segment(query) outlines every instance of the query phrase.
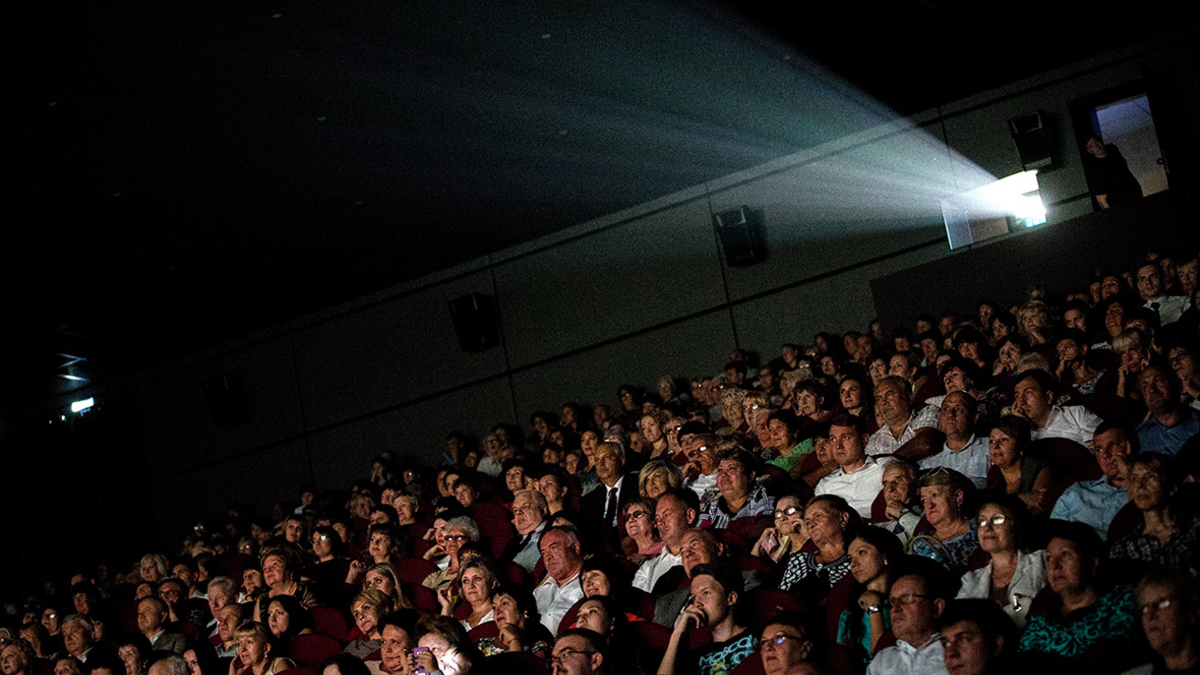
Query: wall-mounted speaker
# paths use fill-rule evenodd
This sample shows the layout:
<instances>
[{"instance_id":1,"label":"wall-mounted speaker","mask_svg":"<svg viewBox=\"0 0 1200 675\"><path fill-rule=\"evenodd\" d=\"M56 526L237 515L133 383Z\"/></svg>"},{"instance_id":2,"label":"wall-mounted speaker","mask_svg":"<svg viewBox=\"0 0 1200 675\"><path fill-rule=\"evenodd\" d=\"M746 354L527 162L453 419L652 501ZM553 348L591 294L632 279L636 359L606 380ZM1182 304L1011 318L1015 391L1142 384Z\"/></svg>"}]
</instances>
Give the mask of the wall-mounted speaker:
<instances>
[{"instance_id":1,"label":"wall-mounted speaker","mask_svg":"<svg viewBox=\"0 0 1200 675\"><path fill-rule=\"evenodd\" d=\"M1020 159L1024 170L1044 169L1053 165L1052 146L1052 140L1045 116L1040 110L1009 119L1008 124L1012 136L1016 144Z\"/></svg>"},{"instance_id":2,"label":"wall-mounted speaker","mask_svg":"<svg viewBox=\"0 0 1200 675\"><path fill-rule=\"evenodd\" d=\"M714 215L714 224L720 239L727 264L732 267L746 267L766 260L766 251L762 212L753 210L746 206L735 208L720 212Z\"/></svg>"},{"instance_id":3,"label":"wall-mounted speaker","mask_svg":"<svg viewBox=\"0 0 1200 675\"><path fill-rule=\"evenodd\" d=\"M462 350L470 352L481 352L499 345L499 331L494 298L476 292L449 300L449 306L452 322Z\"/></svg>"}]
</instances>

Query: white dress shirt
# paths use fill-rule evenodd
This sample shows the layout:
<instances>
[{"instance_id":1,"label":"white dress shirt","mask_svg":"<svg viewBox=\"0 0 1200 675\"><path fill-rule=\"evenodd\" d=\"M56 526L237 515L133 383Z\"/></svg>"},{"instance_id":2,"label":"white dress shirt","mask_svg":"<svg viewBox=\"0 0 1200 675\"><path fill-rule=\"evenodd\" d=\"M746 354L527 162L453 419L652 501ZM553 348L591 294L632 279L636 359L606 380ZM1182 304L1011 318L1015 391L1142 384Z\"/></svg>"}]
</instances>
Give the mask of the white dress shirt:
<instances>
[{"instance_id":1,"label":"white dress shirt","mask_svg":"<svg viewBox=\"0 0 1200 675\"><path fill-rule=\"evenodd\" d=\"M673 567L682 564L680 555L671 554L665 545L660 554L643 562L635 573L632 586L650 593L657 582L663 575Z\"/></svg>"},{"instance_id":2,"label":"white dress shirt","mask_svg":"<svg viewBox=\"0 0 1200 675\"><path fill-rule=\"evenodd\" d=\"M867 675L948 675L944 662L944 653L939 634L934 633L924 645L916 648L902 640L897 640L897 644L882 650L873 659L867 669Z\"/></svg>"},{"instance_id":3,"label":"white dress shirt","mask_svg":"<svg viewBox=\"0 0 1200 675\"><path fill-rule=\"evenodd\" d=\"M1178 321L1184 311L1186 311L1190 304L1190 299L1186 296L1169 296L1165 295L1151 301L1147 301L1143 306L1148 309L1156 311L1160 319L1160 325L1164 326Z\"/></svg>"},{"instance_id":4,"label":"white dress shirt","mask_svg":"<svg viewBox=\"0 0 1200 675\"><path fill-rule=\"evenodd\" d=\"M1094 431L1102 421L1099 417L1081 405L1060 407L1056 406L1052 407L1046 423L1042 428L1033 430L1030 437L1034 440L1040 440L1044 438L1063 438L1074 441L1092 450Z\"/></svg>"},{"instance_id":5,"label":"white dress shirt","mask_svg":"<svg viewBox=\"0 0 1200 675\"><path fill-rule=\"evenodd\" d=\"M534 596L541 618L541 622L553 635L557 635L559 624L569 609L578 601L585 596L580 581L580 576L577 572L574 576L560 584L555 581L553 577L547 575L534 591Z\"/></svg>"}]
</instances>

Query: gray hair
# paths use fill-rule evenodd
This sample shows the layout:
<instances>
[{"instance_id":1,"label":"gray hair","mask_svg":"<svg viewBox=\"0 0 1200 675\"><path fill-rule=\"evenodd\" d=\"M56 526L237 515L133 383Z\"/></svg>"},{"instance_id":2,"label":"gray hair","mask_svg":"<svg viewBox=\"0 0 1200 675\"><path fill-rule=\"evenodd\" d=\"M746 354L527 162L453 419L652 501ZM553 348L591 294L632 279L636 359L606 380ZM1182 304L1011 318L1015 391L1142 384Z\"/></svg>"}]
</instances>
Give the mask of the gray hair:
<instances>
[{"instance_id":1,"label":"gray hair","mask_svg":"<svg viewBox=\"0 0 1200 675\"><path fill-rule=\"evenodd\" d=\"M207 588L210 592L215 588L218 588L225 592L226 596L236 600L239 592L239 584L229 577L223 576L218 576L209 581Z\"/></svg>"},{"instance_id":2,"label":"gray hair","mask_svg":"<svg viewBox=\"0 0 1200 675\"><path fill-rule=\"evenodd\" d=\"M139 567L149 561L157 570L161 578L164 579L170 576L167 557L163 555L150 553L143 556L139 562Z\"/></svg>"},{"instance_id":3,"label":"gray hair","mask_svg":"<svg viewBox=\"0 0 1200 675\"><path fill-rule=\"evenodd\" d=\"M174 653L172 653L159 659L152 664L151 667L160 666L167 670L161 675L190 675L190 667L183 657Z\"/></svg>"},{"instance_id":4,"label":"gray hair","mask_svg":"<svg viewBox=\"0 0 1200 675\"><path fill-rule=\"evenodd\" d=\"M481 537L481 533L477 524L473 519L467 516L460 516L449 519L446 523L446 531L456 527L463 529L471 541L479 541Z\"/></svg>"},{"instance_id":5,"label":"gray hair","mask_svg":"<svg viewBox=\"0 0 1200 675\"><path fill-rule=\"evenodd\" d=\"M625 448L621 443L613 441L604 441L597 446L597 450L601 447L606 446L611 447L623 466L626 460Z\"/></svg>"},{"instance_id":6,"label":"gray hair","mask_svg":"<svg viewBox=\"0 0 1200 675\"><path fill-rule=\"evenodd\" d=\"M536 508L542 513L543 517L548 514L548 505L544 496L539 490L527 489L523 489L514 493L514 502L519 498L523 496L528 497L533 503Z\"/></svg>"},{"instance_id":7,"label":"gray hair","mask_svg":"<svg viewBox=\"0 0 1200 675\"><path fill-rule=\"evenodd\" d=\"M73 623L79 623L90 640L94 632L94 626L91 620L86 615L76 613L67 616L62 622L62 626L66 626Z\"/></svg>"}]
</instances>

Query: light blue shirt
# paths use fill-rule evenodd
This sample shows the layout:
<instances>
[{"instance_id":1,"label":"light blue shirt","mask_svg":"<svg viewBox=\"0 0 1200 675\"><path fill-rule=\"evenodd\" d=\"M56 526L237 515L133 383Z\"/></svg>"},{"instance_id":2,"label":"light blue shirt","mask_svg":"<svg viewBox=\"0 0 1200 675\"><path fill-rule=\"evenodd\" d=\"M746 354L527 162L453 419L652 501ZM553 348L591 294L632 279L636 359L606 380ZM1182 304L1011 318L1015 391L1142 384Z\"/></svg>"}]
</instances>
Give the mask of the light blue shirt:
<instances>
[{"instance_id":1,"label":"light blue shirt","mask_svg":"<svg viewBox=\"0 0 1200 675\"><path fill-rule=\"evenodd\" d=\"M1050 517L1054 519L1084 523L1092 527L1103 540L1107 542L1107 529L1116 514L1128 501L1126 488L1112 486L1104 476L1096 480L1077 482L1068 487L1059 498L1053 509Z\"/></svg>"},{"instance_id":2,"label":"light blue shirt","mask_svg":"<svg viewBox=\"0 0 1200 675\"><path fill-rule=\"evenodd\" d=\"M973 435L962 450L954 451L944 444L941 452L926 458L920 462L921 468L926 470L938 467L944 467L961 473L971 480L977 489L985 488L987 475L992 466L989 452L988 439Z\"/></svg>"},{"instance_id":3,"label":"light blue shirt","mask_svg":"<svg viewBox=\"0 0 1200 675\"><path fill-rule=\"evenodd\" d=\"M1193 436L1200 432L1200 414L1193 408L1184 406L1181 410L1183 421L1172 427L1167 427L1159 423L1152 417L1138 425L1137 430L1142 452L1159 452L1174 456L1183 444Z\"/></svg>"}]
</instances>

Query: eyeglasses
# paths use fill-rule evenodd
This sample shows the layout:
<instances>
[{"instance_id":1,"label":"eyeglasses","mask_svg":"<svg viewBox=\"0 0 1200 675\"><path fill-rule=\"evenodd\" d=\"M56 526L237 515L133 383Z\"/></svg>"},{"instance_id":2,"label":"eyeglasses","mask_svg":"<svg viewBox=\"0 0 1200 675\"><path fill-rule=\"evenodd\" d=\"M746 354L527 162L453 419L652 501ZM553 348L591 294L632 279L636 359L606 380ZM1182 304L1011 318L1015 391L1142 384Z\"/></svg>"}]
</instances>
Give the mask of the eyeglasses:
<instances>
[{"instance_id":1,"label":"eyeglasses","mask_svg":"<svg viewBox=\"0 0 1200 675\"><path fill-rule=\"evenodd\" d=\"M649 514L647 512L639 510L628 513L625 517L626 521L645 518L649 518Z\"/></svg>"},{"instance_id":2,"label":"eyeglasses","mask_svg":"<svg viewBox=\"0 0 1200 675\"><path fill-rule=\"evenodd\" d=\"M784 634L780 634L774 637L761 639L755 645L759 651L764 651L769 648L773 648L781 646L788 640L794 640L800 642L806 639L801 636Z\"/></svg>"},{"instance_id":3,"label":"eyeglasses","mask_svg":"<svg viewBox=\"0 0 1200 675\"><path fill-rule=\"evenodd\" d=\"M998 514L989 518L981 515L978 519L978 524L979 528L983 528L990 525L990 526L995 527L1004 524L1006 521L1006 516L1002 514Z\"/></svg>"},{"instance_id":4,"label":"eyeglasses","mask_svg":"<svg viewBox=\"0 0 1200 675\"><path fill-rule=\"evenodd\" d=\"M469 537L465 535L446 535L444 539L448 541L463 542L468 541Z\"/></svg>"},{"instance_id":5,"label":"eyeglasses","mask_svg":"<svg viewBox=\"0 0 1200 675\"><path fill-rule=\"evenodd\" d=\"M1151 614L1169 609L1173 604L1173 600L1169 598L1166 598L1155 602L1146 603L1141 605L1141 612L1143 616L1147 616Z\"/></svg>"},{"instance_id":6,"label":"eyeglasses","mask_svg":"<svg viewBox=\"0 0 1200 675\"><path fill-rule=\"evenodd\" d=\"M931 596L924 594L915 594L911 593L900 596L893 596L889 597L889 602L891 606L911 605L917 601L917 599L923 599Z\"/></svg>"},{"instance_id":7,"label":"eyeglasses","mask_svg":"<svg viewBox=\"0 0 1200 675\"><path fill-rule=\"evenodd\" d=\"M598 652L591 651L568 649L563 649L556 655L552 655L549 659L551 666L562 666L567 658L577 655L591 655Z\"/></svg>"},{"instance_id":8,"label":"eyeglasses","mask_svg":"<svg viewBox=\"0 0 1200 675\"><path fill-rule=\"evenodd\" d=\"M801 509L798 507L790 507L788 508L774 511L774 518L778 519L783 517L790 516L794 515L801 512Z\"/></svg>"}]
</instances>

